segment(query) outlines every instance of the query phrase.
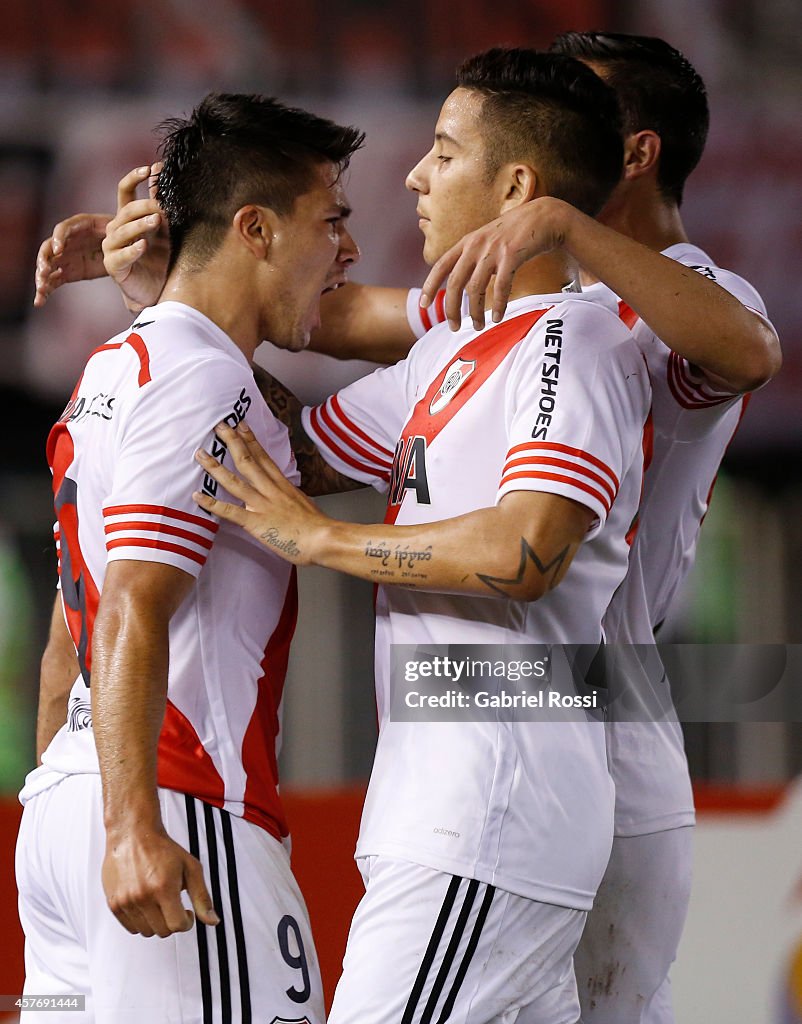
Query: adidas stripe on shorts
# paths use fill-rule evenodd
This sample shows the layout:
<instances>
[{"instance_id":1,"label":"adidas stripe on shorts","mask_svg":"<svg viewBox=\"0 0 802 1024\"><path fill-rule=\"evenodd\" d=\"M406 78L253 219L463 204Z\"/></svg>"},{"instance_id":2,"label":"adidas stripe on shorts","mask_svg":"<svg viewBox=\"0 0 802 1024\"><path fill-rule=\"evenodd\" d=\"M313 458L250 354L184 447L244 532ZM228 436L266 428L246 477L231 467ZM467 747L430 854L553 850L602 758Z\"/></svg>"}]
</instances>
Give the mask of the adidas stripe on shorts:
<instances>
[{"instance_id":1,"label":"adidas stripe on shorts","mask_svg":"<svg viewBox=\"0 0 802 1024\"><path fill-rule=\"evenodd\" d=\"M380 856L359 860L367 890L357 909L348 938L343 973L335 994L328 1024L513 1024L525 1007L527 1024L574 1024L580 1016L572 957L586 919L586 912L550 905L505 892L485 883L440 872L421 865Z\"/></svg>"}]
</instances>

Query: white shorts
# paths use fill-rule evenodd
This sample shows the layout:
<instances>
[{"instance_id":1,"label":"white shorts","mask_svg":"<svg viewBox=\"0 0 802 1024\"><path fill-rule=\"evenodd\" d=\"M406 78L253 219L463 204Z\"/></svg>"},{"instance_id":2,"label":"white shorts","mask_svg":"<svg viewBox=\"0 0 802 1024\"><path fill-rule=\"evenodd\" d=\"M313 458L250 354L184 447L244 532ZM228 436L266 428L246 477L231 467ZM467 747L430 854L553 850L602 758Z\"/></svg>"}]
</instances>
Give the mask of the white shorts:
<instances>
[{"instance_id":1,"label":"white shorts","mask_svg":"<svg viewBox=\"0 0 802 1024\"><path fill-rule=\"evenodd\" d=\"M693 827L687 826L646 835L615 838L609 863L575 955L576 972L583 1024L673 1024L674 1019L668 974L676 955L687 912L691 886Z\"/></svg>"},{"instance_id":2,"label":"white shorts","mask_svg":"<svg viewBox=\"0 0 802 1024\"><path fill-rule=\"evenodd\" d=\"M532 1024L575 1024L579 1011L572 959L587 913L546 904L498 890L487 884L439 872L424 866L381 856L359 860L367 890L356 911L349 934L342 975L335 994L328 1024L513 1024L524 1006Z\"/></svg>"},{"instance_id":3,"label":"white shorts","mask_svg":"<svg viewBox=\"0 0 802 1024\"><path fill-rule=\"evenodd\" d=\"M86 1012L23 1012L22 1024L232 1024L288 1020L324 1024L321 981L306 910L283 846L260 827L176 792L159 790L163 821L170 836L200 859L213 903L222 923L216 928L202 926L165 938L130 935L109 911L101 883L101 866L105 849L100 782L98 775L73 775L28 800L23 813L16 853L20 916L25 934L26 994L85 994Z\"/></svg>"}]
</instances>

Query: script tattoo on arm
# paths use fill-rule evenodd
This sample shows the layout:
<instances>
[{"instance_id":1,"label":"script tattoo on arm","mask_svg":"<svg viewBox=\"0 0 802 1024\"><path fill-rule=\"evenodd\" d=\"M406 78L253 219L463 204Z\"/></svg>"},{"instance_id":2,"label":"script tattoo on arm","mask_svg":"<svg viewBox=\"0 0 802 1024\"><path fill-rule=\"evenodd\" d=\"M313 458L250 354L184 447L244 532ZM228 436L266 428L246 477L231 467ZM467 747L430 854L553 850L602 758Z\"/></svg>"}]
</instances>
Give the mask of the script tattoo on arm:
<instances>
[{"instance_id":1,"label":"script tattoo on arm","mask_svg":"<svg viewBox=\"0 0 802 1024\"><path fill-rule=\"evenodd\" d=\"M521 540L520 560L517 572L514 577L506 578L476 573L479 580L490 589L503 596L513 599L517 599L518 595L516 591L534 572L548 579L548 589L553 585L568 554L570 546L566 545L550 562L544 563L530 546L523 536Z\"/></svg>"},{"instance_id":2,"label":"script tattoo on arm","mask_svg":"<svg viewBox=\"0 0 802 1024\"><path fill-rule=\"evenodd\" d=\"M323 458L318 449L303 427L301 416L303 406L297 397L284 385L261 367L253 366L254 378L261 394L272 413L288 430L290 442L301 478L301 488L305 494L312 496L349 491L367 486L334 470Z\"/></svg>"},{"instance_id":3,"label":"script tattoo on arm","mask_svg":"<svg viewBox=\"0 0 802 1024\"><path fill-rule=\"evenodd\" d=\"M364 550L365 557L377 560L377 567L371 570L371 576L376 579L391 578L395 581L403 581L405 585L413 587L428 579L428 574L422 564L431 561L433 548L431 544L420 550L411 549L409 544L405 545L397 544L393 546L385 540L375 542L369 539Z\"/></svg>"}]
</instances>

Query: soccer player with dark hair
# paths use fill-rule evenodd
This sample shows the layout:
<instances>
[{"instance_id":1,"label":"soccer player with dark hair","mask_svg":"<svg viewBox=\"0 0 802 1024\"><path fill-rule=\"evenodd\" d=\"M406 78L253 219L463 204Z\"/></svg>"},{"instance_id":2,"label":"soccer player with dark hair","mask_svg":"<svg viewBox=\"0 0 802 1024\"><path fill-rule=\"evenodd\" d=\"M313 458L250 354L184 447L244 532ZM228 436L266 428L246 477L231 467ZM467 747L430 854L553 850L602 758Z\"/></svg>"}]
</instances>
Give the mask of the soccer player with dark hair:
<instances>
[{"instance_id":1,"label":"soccer player with dark hair","mask_svg":"<svg viewBox=\"0 0 802 1024\"><path fill-rule=\"evenodd\" d=\"M619 147L611 142L612 136L620 133L619 113L612 93L607 93L604 104L589 86L595 85L578 63L566 66L562 61L543 66L530 63L529 51L496 49L467 59L457 70L456 85L482 95L481 125L485 138L484 155L486 179L491 181L501 166L519 157L523 142L537 149L539 170L545 181L543 187L551 195L573 205L591 216L601 209L620 177ZM598 125L605 125L607 132L598 131ZM590 106L591 97L595 98L595 106Z\"/></svg>"},{"instance_id":2,"label":"soccer player with dark hair","mask_svg":"<svg viewBox=\"0 0 802 1024\"><path fill-rule=\"evenodd\" d=\"M673 1018L668 972L677 950L690 896L694 807L681 729L677 721L650 721L656 710L672 706L661 659L644 655L658 630L693 561L701 524L708 507L719 465L747 407L748 393L778 372L780 349L760 296L748 282L719 266L688 240L679 210L686 179L701 158L709 121L704 83L684 56L660 39L574 31L556 39L552 51L584 60L617 91L625 128L624 174L598 219L606 228L563 203L542 198L466 239L444 258L426 283L430 295L449 271L449 295L428 312L436 319L438 307L452 316L465 286L473 316L484 315L484 295L493 277L493 312L499 316L515 268L536 253L558 249L571 253L582 267L584 294L618 302L621 318L631 327L649 368L653 391L654 442L626 577L604 619L615 686L625 686L629 714L640 721L615 721L616 704L607 727L610 766L616 785L615 838L610 862L575 958L584 1021L593 1024L670 1024Z\"/></svg>"},{"instance_id":3,"label":"soccer player with dark hair","mask_svg":"<svg viewBox=\"0 0 802 1024\"><path fill-rule=\"evenodd\" d=\"M318 320L320 295L342 283L358 252L346 228L348 208L340 178L362 134L258 95L209 95L187 119L167 121L158 193L172 239L171 265L161 297L131 328L95 349L47 445L55 497L61 592L45 662L62 666L54 681L43 673L43 691L63 685L66 664L75 666L66 722L50 741L25 785L17 857L20 915L26 935L26 993L77 993L86 996L85 1019L104 1024L297 1019L323 1024L324 1011L318 967L303 899L290 870L276 764L283 682L296 611L295 572L270 553L197 509L192 491L218 489L192 458L201 443L225 460L227 448L213 433L220 419L234 425L247 413L255 432L291 479L298 479L285 428L273 417L256 389L251 368L252 353L265 337L284 348L301 349ZM186 889L195 915L181 900Z\"/></svg>"},{"instance_id":4,"label":"soccer player with dark hair","mask_svg":"<svg viewBox=\"0 0 802 1024\"><path fill-rule=\"evenodd\" d=\"M624 34L593 32L567 32L557 37L550 48L554 52L574 57L592 66L615 91L622 117L624 134L630 136L645 130L653 131L661 140L661 152L656 178L659 191L666 202L681 206L685 181L697 165L704 151L709 125L709 114L706 89L703 80L683 54L662 39Z\"/></svg>"}]
</instances>

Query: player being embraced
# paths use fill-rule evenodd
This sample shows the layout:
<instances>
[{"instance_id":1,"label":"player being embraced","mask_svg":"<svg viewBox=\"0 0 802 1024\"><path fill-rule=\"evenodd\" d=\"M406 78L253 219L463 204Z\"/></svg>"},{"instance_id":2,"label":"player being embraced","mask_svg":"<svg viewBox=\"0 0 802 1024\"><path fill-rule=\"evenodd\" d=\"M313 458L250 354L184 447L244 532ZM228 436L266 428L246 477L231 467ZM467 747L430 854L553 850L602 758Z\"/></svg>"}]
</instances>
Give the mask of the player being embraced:
<instances>
[{"instance_id":1,"label":"player being embraced","mask_svg":"<svg viewBox=\"0 0 802 1024\"><path fill-rule=\"evenodd\" d=\"M616 721L616 705L607 728L611 770L616 784L616 831L611 860L575 959L585 1021L595 1024L669 1024L673 1019L668 971L675 958L690 895L694 807L680 723L652 719L672 703L660 659L628 645L649 645L693 562L701 524L708 507L719 465L747 407L748 392L770 379L780 367L780 346L757 291L741 277L717 267L707 254L688 240L680 213L684 184L703 153L708 124L706 92L701 78L680 53L659 39L591 33L570 33L558 39L552 49L584 60L616 90L625 120L624 176L598 218L614 232L563 203L541 198L465 238L438 262L426 282L425 296L432 299L448 273L448 288L426 315L455 317L465 288L472 316L484 316L484 296L491 278L493 317L501 316L514 270L532 256L555 248L572 254L581 265L584 294L618 302L620 317L631 327L648 366L653 389L653 447L626 577L605 617L605 631L613 653L614 686L625 687L629 721ZM626 234L639 243L634 253Z\"/></svg>"},{"instance_id":2,"label":"player being embraced","mask_svg":"<svg viewBox=\"0 0 802 1024\"><path fill-rule=\"evenodd\" d=\"M614 795L607 770L603 727L599 721L401 721L390 712L399 682L391 677L392 646L600 643L602 616L627 567L627 532L641 492L643 430L651 398L644 364L615 311L572 291L575 266L560 252L538 257L521 269L504 322L477 332L468 320L455 335L442 325L418 342L406 360L360 380L302 416L302 427L333 473L389 492L384 524L359 525L329 520L281 474L250 433L221 432L257 490L200 456L204 468L254 511L197 494L201 507L243 524L270 549L296 563L325 565L377 583L376 682L380 732L356 853L367 888L353 921L330 1021L390 1024L431 1020L478 1022L525 1019L544 1024L567 1024L580 1016L572 958L610 852ZM545 193L560 196L593 215L601 206L620 175L621 145L614 95L590 70L568 58L523 50L493 50L466 61L437 121L434 145L406 179L417 195L425 258L432 263L466 232Z\"/></svg>"},{"instance_id":3,"label":"player being embraced","mask_svg":"<svg viewBox=\"0 0 802 1024\"><path fill-rule=\"evenodd\" d=\"M273 554L198 510L192 491L218 489L192 458L199 442L224 460L227 447L212 433L218 420L234 425L247 413L255 434L291 479L298 479L286 429L273 417L256 389L250 363L264 337L287 349L302 349L318 319L321 292L340 285L358 253L345 225L349 210L340 179L362 134L258 95L209 95L187 120L168 121L157 197L170 228L171 262L162 297L127 331L95 349L48 443L57 517L62 616L55 615L49 653L60 685L71 657L75 669L67 719L26 781L17 856L20 914L26 936L26 992L84 993L88 1020L111 1024L189 1020L301 1019L322 1024L324 1010L317 962L303 900L289 868L286 821L277 790L276 757L283 683L296 612L295 572ZM181 901L187 889L197 920Z\"/></svg>"}]
</instances>

